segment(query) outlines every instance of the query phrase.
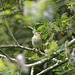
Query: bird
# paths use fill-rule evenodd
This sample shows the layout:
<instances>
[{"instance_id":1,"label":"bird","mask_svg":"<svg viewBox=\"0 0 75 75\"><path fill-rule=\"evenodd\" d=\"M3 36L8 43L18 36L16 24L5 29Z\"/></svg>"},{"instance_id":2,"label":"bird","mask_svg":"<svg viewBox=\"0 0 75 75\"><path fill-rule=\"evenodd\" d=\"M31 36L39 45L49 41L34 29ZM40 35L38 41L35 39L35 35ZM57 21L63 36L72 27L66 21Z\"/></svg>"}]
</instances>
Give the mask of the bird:
<instances>
[{"instance_id":1,"label":"bird","mask_svg":"<svg viewBox=\"0 0 75 75\"><path fill-rule=\"evenodd\" d=\"M41 32L37 32L33 35L32 39L32 43L33 47L34 47L42 51L43 47L43 45L41 36Z\"/></svg>"}]
</instances>

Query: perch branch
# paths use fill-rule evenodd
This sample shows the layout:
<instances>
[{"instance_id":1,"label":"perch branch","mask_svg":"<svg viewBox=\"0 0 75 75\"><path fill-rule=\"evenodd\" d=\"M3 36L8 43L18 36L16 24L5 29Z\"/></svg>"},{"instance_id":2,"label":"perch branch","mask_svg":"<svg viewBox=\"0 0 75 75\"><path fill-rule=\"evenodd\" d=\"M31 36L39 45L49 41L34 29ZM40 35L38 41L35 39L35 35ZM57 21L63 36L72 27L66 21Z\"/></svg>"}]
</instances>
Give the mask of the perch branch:
<instances>
[{"instance_id":1,"label":"perch branch","mask_svg":"<svg viewBox=\"0 0 75 75\"><path fill-rule=\"evenodd\" d=\"M25 50L32 51L39 54L44 55L46 54L40 51L37 51L34 49L26 47L19 45L3 45L1 46L0 47L1 48L19 48Z\"/></svg>"}]
</instances>

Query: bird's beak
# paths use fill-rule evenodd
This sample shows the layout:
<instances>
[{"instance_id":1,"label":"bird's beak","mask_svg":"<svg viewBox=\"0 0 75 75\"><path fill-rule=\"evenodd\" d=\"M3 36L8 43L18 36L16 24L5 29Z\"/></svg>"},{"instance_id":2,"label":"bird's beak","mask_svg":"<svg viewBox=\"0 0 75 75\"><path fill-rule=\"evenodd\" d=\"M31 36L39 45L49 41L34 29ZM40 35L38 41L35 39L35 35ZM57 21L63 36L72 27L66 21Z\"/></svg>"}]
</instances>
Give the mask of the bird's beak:
<instances>
[{"instance_id":1,"label":"bird's beak","mask_svg":"<svg viewBox=\"0 0 75 75\"><path fill-rule=\"evenodd\" d=\"M39 32L40 36L42 33L43 32Z\"/></svg>"}]
</instances>

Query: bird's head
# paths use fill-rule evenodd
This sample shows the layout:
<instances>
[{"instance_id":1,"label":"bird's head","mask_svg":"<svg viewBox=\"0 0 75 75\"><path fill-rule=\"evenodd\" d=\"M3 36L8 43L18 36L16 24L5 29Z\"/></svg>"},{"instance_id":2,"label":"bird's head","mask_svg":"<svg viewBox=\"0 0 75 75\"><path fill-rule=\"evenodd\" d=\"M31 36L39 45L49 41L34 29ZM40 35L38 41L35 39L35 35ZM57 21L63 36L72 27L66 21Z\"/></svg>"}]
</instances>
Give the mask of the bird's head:
<instances>
[{"instance_id":1,"label":"bird's head","mask_svg":"<svg viewBox=\"0 0 75 75\"><path fill-rule=\"evenodd\" d=\"M33 35L38 36L42 35L41 34L41 32L37 32Z\"/></svg>"}]
</instances>

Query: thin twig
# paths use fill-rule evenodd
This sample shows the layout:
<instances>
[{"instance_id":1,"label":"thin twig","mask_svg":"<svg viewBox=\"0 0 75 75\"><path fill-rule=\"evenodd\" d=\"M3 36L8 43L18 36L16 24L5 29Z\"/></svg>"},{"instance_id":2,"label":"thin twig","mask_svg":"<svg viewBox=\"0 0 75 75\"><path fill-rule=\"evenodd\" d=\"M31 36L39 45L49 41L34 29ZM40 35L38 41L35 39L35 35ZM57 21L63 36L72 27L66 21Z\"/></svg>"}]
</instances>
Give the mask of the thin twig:
<instances>
[{"instance_id":1,"label":"thin twig","mask_svg":"<svg viewBox=\"0 0 75 75\"><path fill-rule=\"evenodd\" d=\"M0 49L0 50L4 56L5 55L10 61L11 59L5 52Z\"/></svg>"},{"instance_id":2,"label":"thin twig","mask_svg":"<svg viewBox=\"0 0 75 75\"><path fill-rule=\"evenodd\" d=\"M6 58L6 57L11 61L12 61L16 62L17 60L8 56L7 54L0 50L2 53L1 55L0 53L0 57Z\"/></svg>"},{"instance_id":3,"label":"thin twig","mask_svg":"<svg viewBox=\"0 0 75 75\"><path fill-rule=\"evenodd\" d=\"M20 45L19 44L12 33L8 24L7 18L6 17L4 8L2 0L1 1L1 6L4 14L4 18L6 23L6 28L7 26L9 33L10 31L10 34L16 44L16 45Z\"/></svg>"},{"instance_id":4,"label":"thin twig","mask_svg":"<svg viewBox=\"0 0 75 75\"><path fill-rule=\"evenodd\" d=\"M75 68L73 68L71 69L66 71L60 74L61 75L62 75L70 71L75 70Z\"/></svg>"},{"instance_id":5,"label":"thin twig","mask_svg":"<svg viewBox=\"0 0 75 75\"><path fill-rule=\"evenodd\" d=\"M66 5L70 3L71 2L75 2L75 0L66 1L66 0L65 1L61 2L63 1L56 3L58 4L53 5L53 8L58 8L64 5Z\"/></svg>"}]
</instances>

